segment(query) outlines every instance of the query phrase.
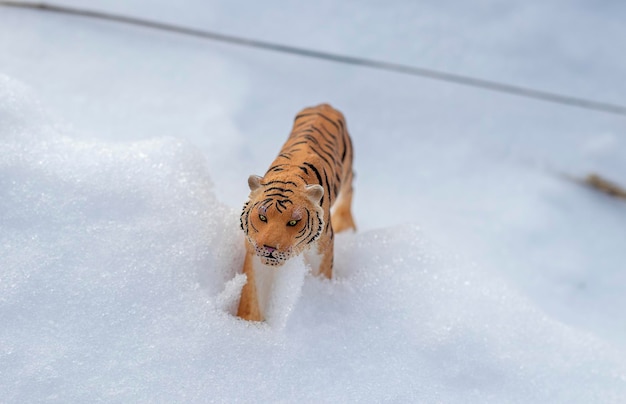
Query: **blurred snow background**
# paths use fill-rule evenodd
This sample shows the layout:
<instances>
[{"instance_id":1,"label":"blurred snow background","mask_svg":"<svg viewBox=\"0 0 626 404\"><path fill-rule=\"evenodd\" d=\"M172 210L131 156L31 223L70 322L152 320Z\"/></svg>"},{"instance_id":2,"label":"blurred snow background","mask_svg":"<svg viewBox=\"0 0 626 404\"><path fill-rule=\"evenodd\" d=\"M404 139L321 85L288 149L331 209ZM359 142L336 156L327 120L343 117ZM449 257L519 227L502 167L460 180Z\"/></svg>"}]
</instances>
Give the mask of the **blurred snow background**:
<instances>
[{"instance_id":1,"label":"blurred snow background","mask_svg":"<svg viewBox=\"0 0 626 404\"><path fill-rule=\"evenodd\" d=\"M0 402L171 401L200 402L272 401L531 402L623 402L626 397L626 295L626 205L563 180L555 171L579 176L594 171L626 184L625 118L469 89L434 81L241 48L100 21L0 7L0 321ZM437 69L600 100L624 104L626 60L619 51L626 34L626 6L620 2L387 2L323 1L312 3L217 1L132 1L65 1L61 3L140 16L193 27L305 47ZM299 298L284 307L287 322L275 327L249 325L228 315L241 264L242 240L237 227L238 212L247 195L246 176L264 171L288 134L293 116L302 107L328 101L345 113L355 146L357 234L338 237L336 281L306 278Z\"/></svg>"}]
</instances>

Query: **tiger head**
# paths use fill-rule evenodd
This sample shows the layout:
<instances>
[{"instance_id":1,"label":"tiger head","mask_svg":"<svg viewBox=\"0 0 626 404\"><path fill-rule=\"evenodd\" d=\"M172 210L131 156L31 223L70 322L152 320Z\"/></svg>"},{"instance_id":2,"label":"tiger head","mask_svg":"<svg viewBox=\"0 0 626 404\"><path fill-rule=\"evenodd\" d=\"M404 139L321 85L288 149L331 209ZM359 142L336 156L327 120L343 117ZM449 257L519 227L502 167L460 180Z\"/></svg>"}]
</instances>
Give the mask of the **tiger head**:
<instances>
[{"instance_id":1,"label":"tiger head","mask_svg":"<svg viewBox=\"0 0 626 404\"><path fill-rule=\"evenodd\" d=\"M272 179L266 181L261 177L253 175L247 180L251 191L249 199L244 206L240 219L241 227L263 265L278 266L283 264L290 258L298 255L310 247L320 236L324 227L324 216L320 201L324 194L323 188L319 185L297 184L293 181Z\"/></svg>"}]
</instances>

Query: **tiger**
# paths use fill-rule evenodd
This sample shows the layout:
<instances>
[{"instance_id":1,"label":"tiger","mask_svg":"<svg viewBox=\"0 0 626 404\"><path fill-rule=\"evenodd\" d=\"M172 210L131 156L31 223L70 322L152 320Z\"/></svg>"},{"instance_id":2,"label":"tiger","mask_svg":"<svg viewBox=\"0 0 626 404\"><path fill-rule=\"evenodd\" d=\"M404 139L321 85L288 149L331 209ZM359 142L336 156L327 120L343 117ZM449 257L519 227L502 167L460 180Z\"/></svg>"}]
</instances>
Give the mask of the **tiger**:
<instances>
[{"instance_id":1,"label":"tiger","mask_svg":"<svg viewBox=\"0 0 626 404\"><path fill-rule=\"evenodd\" d=\"M240 216L240 226L245 234L246 253L242 270L248 279L242 289L237 316L248 321L264 321L260 308L254 271L260 265L279 267L291 258L303 254L306 263L314 274L332 279L334 256L334 233L350 229L357 231L351 209L353 193L353 148L343 114L328 104L321 105L305 108L296 115L291 133L276 158L263 176L251 175L248 179L250 194Z\"/></svg>"}]
</instances>

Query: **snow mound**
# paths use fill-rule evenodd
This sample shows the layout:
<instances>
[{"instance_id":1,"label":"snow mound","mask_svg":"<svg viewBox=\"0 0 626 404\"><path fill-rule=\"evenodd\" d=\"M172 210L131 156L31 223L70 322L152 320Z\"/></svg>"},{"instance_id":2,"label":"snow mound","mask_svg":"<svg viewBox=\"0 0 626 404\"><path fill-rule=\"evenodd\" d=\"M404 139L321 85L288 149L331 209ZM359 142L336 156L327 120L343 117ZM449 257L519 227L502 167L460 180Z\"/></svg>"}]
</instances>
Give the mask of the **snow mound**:
<instances>
[{"instance_id":1,"label":"snow mound","mask_svg":"<svg viewBox=\"0 0 626 404\"><path fill-rule=\"evenodd\" d=\"M242 265L243 239L238 228L238 212L221 204L214 195L204 159L192 147L170 138L130 143L83 142L64 137L16 83L0 79L0 118L12 124L0 126L0 253L0 402L74 402L103 401L138 402L364 401L439 402L615 402L626 396L626 373L622 357L601 342L546 317L508 285L487 272L431 245L414 225L337 236L335 281L306 276L302 281L302 260L293 261L293 273L279 277L281 298L270 298L271 324L246 323L230 315L244 280L238 273Z\"/></svg>"}]
</instances>

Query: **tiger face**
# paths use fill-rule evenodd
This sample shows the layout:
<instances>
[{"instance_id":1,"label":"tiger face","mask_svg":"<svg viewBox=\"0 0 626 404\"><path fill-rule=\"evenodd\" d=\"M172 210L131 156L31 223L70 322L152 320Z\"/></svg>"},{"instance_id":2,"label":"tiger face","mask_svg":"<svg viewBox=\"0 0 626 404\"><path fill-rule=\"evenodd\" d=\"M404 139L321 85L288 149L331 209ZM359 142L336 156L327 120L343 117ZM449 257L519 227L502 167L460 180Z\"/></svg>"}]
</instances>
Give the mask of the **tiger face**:
<instances>
[{"instance_id":1,"label":"tiger face","mask_svg":"<svg viewBox=\"0 0 626 404\"><path fill-rule=\"evenodd\" d=\"M324 193L323 188L319 185L312 185L298 184L293 181L283 181L275 179L265 182L259 176L250 176L248 181L251 191L249 199L244 206L240 220L242 229L256 254L264 265L273 266L279 266L292 257L296 256L309 248L320 236L324 226L323 211L320 205L320 200Z\"/></svg>"}]
</instances>

